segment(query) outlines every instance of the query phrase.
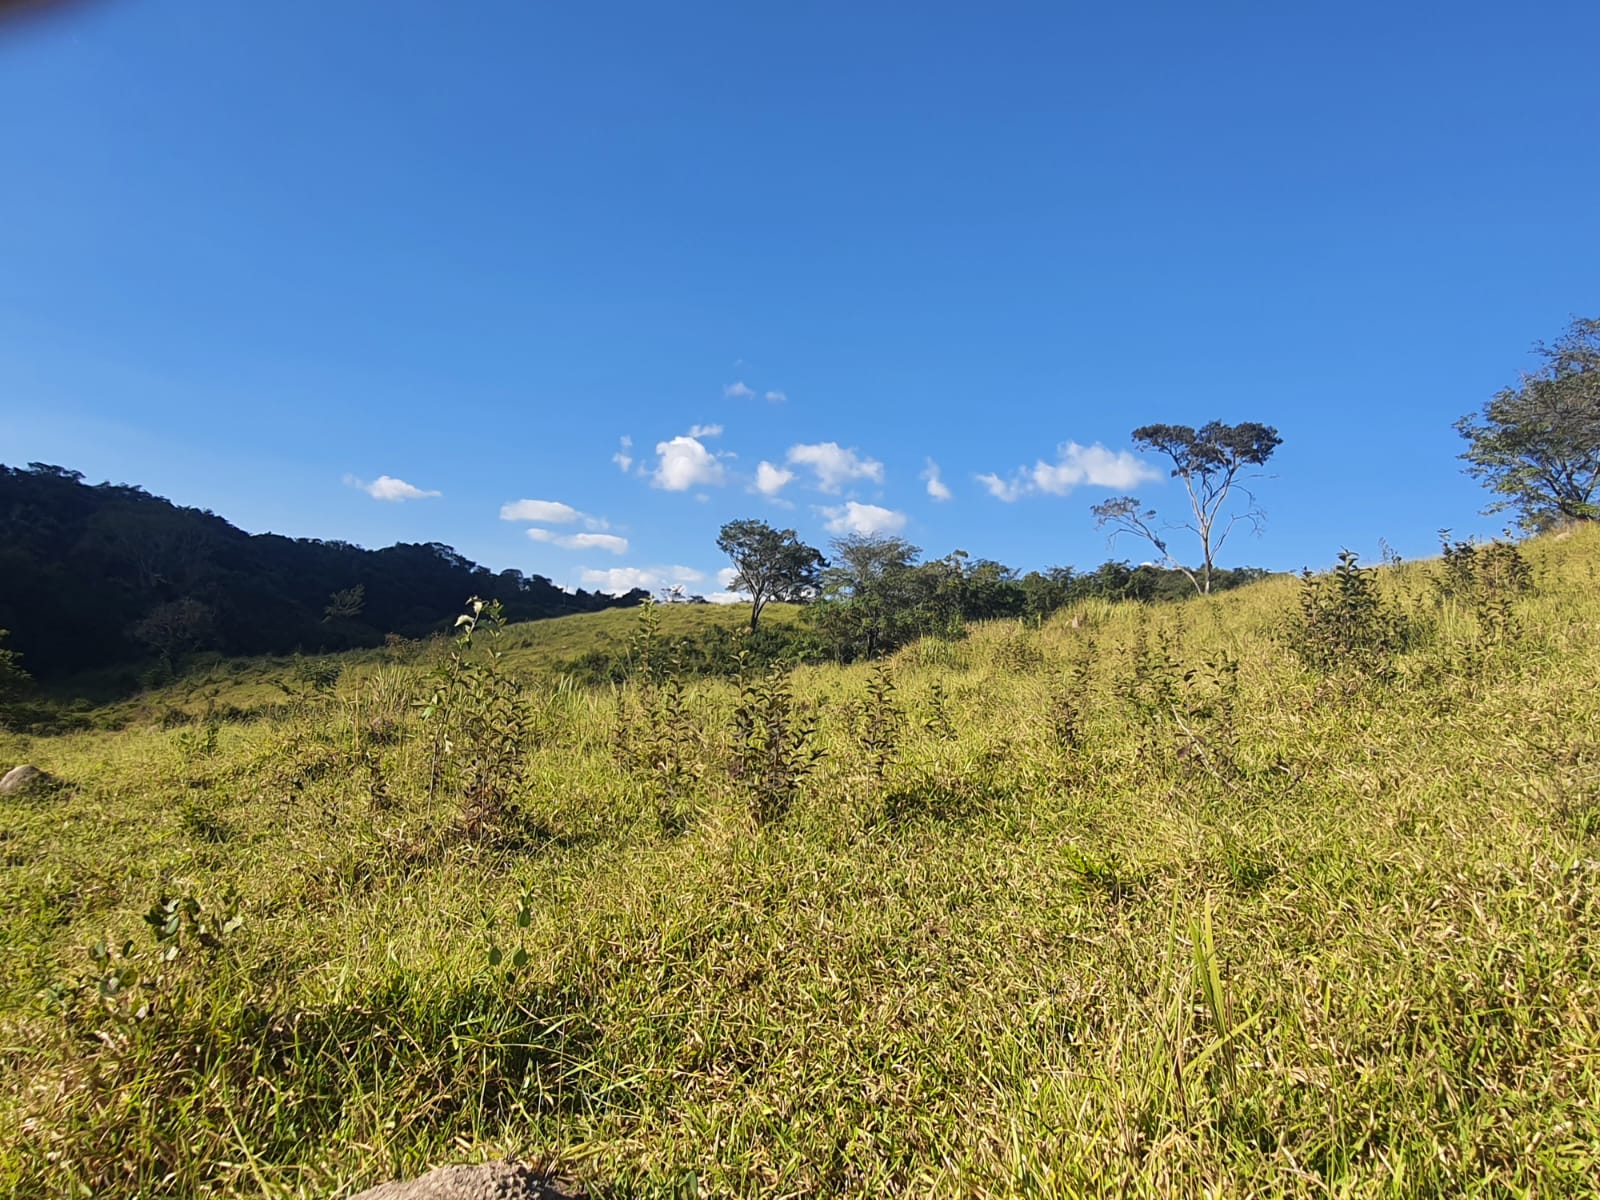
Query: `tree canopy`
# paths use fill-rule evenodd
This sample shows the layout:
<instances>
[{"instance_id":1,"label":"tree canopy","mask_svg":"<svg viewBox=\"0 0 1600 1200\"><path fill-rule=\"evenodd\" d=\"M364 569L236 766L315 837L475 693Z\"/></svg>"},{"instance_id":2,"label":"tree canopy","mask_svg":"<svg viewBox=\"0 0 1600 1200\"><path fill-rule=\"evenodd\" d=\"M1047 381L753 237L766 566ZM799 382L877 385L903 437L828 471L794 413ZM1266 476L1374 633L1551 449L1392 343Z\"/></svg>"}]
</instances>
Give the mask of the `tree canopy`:
<instances>
[{"instance_id":1,"label":"tree canopy","mask_svg":"<svg viewBox=\"0 0 1600 1200\"><path fill-rule=\"evenodd\" d=\"M1536 372L1524 375L1517 387L1503 389L1484 404L1482 411L1462 417L1454 427L1469 444L1461 458L1467 462L1466 471L1500 496L1485 512L1515 511L1522 527L1535 531L1563 521L1600 519L1600 319L1579 318L1552 344L1540 344L1534 349L1544 362Z\"/></svg>"},{"instance_id":2,"label":"tree canopy","mask_svg":"<svg viewBox=\"0 0 1600 1200\"><path fill-rule=\"evenodd\" d=\"M729 557L736 573L729 586L731 590L751 595L750 631L757 630L761 610L771 601L803 602L814 597L818 590L821 571L827 564L820 552L800 541L793 529L778 530L758 519L742 519L727 523L721 528L717 541L718 549Z\"/></svg>"},{"instance_id":3,"label":"tree canopy","mask_svg":"<svg viewBox=\"0 0 1600 1200\"><path fill-rule=\"evenodd\" d=\"M1161 524L1156 512L1131 495L1113 498L1091 507L1098 526L1113 526L1112 539L1129 532L1150 543L1168 564L1185 574L1199 594L1211 593L1215 574L1215 558L1235 526L1243 521L1259 532L1265 516L1244 481L1255 476L1248 468L1264 465L1282 441L1276 428L1253 421L1230 426L1216 419L1199 428L1170 424L1151 424L1134 429L1131 436L1139 447L1164 454L1172 463L1170 475L1183 481L1190 507L1190 520ZM1170 551L1165 531L1186 530L1197 535L1202 561L1198 573L1181 563ZM1229 503L1243 500L1242 507Z\"/></svg>"}]
</instances>

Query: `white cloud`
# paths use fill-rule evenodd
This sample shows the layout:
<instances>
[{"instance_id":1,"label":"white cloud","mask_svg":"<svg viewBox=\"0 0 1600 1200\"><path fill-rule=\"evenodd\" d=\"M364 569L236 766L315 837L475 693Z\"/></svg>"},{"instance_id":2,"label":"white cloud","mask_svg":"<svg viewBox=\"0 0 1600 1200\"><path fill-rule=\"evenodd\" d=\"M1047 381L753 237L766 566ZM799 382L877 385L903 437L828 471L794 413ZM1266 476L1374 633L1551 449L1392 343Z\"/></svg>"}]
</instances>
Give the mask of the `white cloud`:
<instances>
[{"instance_id":1,"label":"white cloud","mask_svg":"<svg viewBox=\"0 0 1600 1200\"><path fill-rule=\"evenodd\" d=\"M919 477L926 482L926 493L935 500L941 502L950 500L952 496L951 490L942 480L938 464L928 457L925 469Z\"/></svg>"},{"instance_id":2,"label":"white cloud","mask_svg":"<svg viewBox=\"0 0 1600 1200\"><path fill-rule=\"evenodd\" d=\"M652 590L671 584L691 584L704 581L706 577L703 572L681 565L642 568L636 567L619 567L607 569L584 569L579 576L584 586L619 595L637 588Z\"/></svg>"},{"instance_id":3,"label":"white cloud","mask_svg":"<svg viewBox=\"0 0 1600 1200\"><path fill-rule=\"evenodd\" d=\"M625 435L619 439L619 450L613 454L611 461L617 464L623 473L627 473L632 466L634 459L630 452L633 443L631 436Z\"/></svg>"},{"instance_id":4,"label":"white cloud","mask_svg":"<svg viewBox=\"0 0 1600 1200\"><path fill-rule=\"evenodd\" d=\"M794 477L794 472L763 460L758 466L754 486L757 491L770 498L776 496Z\"/></svg>"},{"instance_id":5,"label":"white cloud","mask_svg":"<svg viewBox=\"0 0 1600 1200\"><path fill-rule=\"evenodd\" d=\"M884 481L884 465L876 460L860 457L855 449L843 449L835 441L813 444L798 444L790 447L786 455L788 463L808 466L816 473L818 489L827 492L838 492L843 484L855 479L868 479L880 484Z\"/></svg>"},{"instance_id":6,"label":"white cloud","mask_svg":"<svg viewBox=\"0 0 1600 1200\"><path fill-rule=\"evenodd\" d=\"M818 512L828 519L826 526L829 532L840 534L857 534L865 536L897 533L905 527L907 520L906 514L874 505L849 501L842 506L817 508Z\"/></svg>"},{"instance_id":7,"label":"white cloud","mask_svg":"<svg viewBox=\"0 0 1600 1200\"><path fill-rule=\"evenodd\" d=\"M625 554L630 546L626 537L605 533L581 533L564 540L562 544L574 549L585 549L590 548L603 549L615 554Z\"/></svg>"},{"instance_id":8,"label":"white cloud","mask_svg":"<svg viewBox=\"0 0 1600 1200\"><path fill-rule=\"evenodd\" d=\"M652 486L671 491L685 491L697 486L722 484L725 480L724 468L718 457L711 453L694 435L682 435L657 444L658 463L650 476Z\"/></svg>"},{"instance_id":9,"label":"white cloud","mask_svg":"<svg viewBox=\"0 0 1600 1200\"><path fill-rule=\"evenodd\" d=\"M500 511L500 519L507 521L526 521L553 524L567 524L578 520L583 514L573 507L562 502L546 500L524 499L504 504Z\"/></svg>"},{"instance_id":10,"label":"white cloud","mask_svg":"<svg viewBox=\"0 0 1600 1200\"><path fill-rule=\"evenodd\" d=\"M618 555L628 552L629 544L627 539L617 535L598 533L580 533L572 535L562 535L545 528L535 527L527 530L527 536L537 542L556 545L568 549L602 549Z\"/></svg>"},{"instance_id":11,"label":"white cloud","mask_svg":"<svg viewBox=\"0 0 1600 1200\"><path fill-rule=\"evenodd\" d=\"M719 585L724 589L731 588L734 581L739 575L739 571L733 567L725 567L718 570L716 574L716 578Z\"/></svg>"},{"instance_id":12,"label":"white cloud","mask_svg":"<svg viewBox=\"0 0 1600 1200\"><path fill-rule=\"evenodd\" d=\"M720 436L724 431L724 427L720 424L696 424L690 428L688 436L695 438L708 438Z\"/></svg>"},{"instance_id":13,"label":"white cloud","mask_svg":"<svg viewBox=\"0 0 1600 1200\"><path fill-rule=\"evenodd\" d=\"M1006 502L1013 502L1021 496L1025 489L1022 482L1009 483L997 475L992 473L976 475L977 480L983 484L994 497Z\"/></svg>"},{"instance_id":14,"label":"white cloud","mask_svg":"<svg viewBox=\"0 0 1600 1200\"><path fill-rule=\"evenodd\" d=\"M1008 481L993 473L976 476L994 497L1010 503L1024 495L1037 492L1061 496L1084 484L1116 490L1126 490L1144 481L1160 478L1160 473L1128 451L1114 452L1099 444L1088 447L1070 441L1058 446L1057 461L1052 464L1041 459L1031 468L1019 468Z\"/></svg>"},{"instance_id":15,"label":"white cloud","mask_svg":"<svg viewBox=\"0 0 1600 1200\"><path fill-rule=\"evenodd\" d=\"M750 602L750 597L745 594L727 591L717 591L705 594L704 598L711 604L728 605Z\"/></svg>"},{"instance_id":16,"label":"white cloud","mask_svg":"<svg viewBox=\"0 0 1600 1200\"><path fill-rule=\"evenodd\" d=\"M352 475L346 475L344 480L347 485L359 488L375 499L392 502L440 497L442 493L436 490L423 490L403 480L385 475L381 475L373 481L365 482Z\"/></svg>"},{"instance_id":17,"label":"white cloud","mask_svg":"<svg viewBox=\"0 0 1600 1200\"><path fill-rule=\"evenodd\" d=\"M770 403L782 403L786 402L788 398L785 392L781 390L768 390L765 394L765 399Z\"/></svg>"},{"instance_id":18,"label":"white cloud","mask_svg":"<svg viewBox=\"0 0 1600 1200\"><path fill-rule=\"evenodd\" d=\"M757 393L743 382L739 381L724 387L724 396L729 398L744 399L753 398Z\"/></svg>"},{"instance_id":19,"label":"white cloud","mask_svg":"<svg viewBox=\"0 0 1600 1200\"><path fill-rule=\"evenodd\" d=\"M502 505L500 515L502 520L537 522L544 524L568 525L580 521L588 532L571 535L558 535L551 530L535 527L527 531L529 538L539 542L558 545L571 549L600 548L623 554L628 548L627 539L605 533L611 527L608 518L585 513L561 501L524 499Z\"/></svg>"}]
</instances>

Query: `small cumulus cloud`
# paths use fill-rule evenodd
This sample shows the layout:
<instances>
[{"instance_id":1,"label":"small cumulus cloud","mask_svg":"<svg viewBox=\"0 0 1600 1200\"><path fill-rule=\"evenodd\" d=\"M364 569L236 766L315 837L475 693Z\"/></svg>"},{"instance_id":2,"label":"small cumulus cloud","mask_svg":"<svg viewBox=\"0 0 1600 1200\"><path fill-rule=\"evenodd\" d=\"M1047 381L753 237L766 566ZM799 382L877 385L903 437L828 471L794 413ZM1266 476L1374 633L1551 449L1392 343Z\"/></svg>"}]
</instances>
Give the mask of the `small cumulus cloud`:
<instances>
[{"instance_id":1,"label":"small cumulus cloud","mask_svg":"<svg viewBox=\"0 0 1600 1200\"><path fill-rule=\"evenodd\" d=\"M504 504L500 511L500 519L507 521L525 521L549 524L567 524L579 520L583 515L579 510L567 504L557 501L530 499L523 499Z\"/></svg>"},{"instance_id":2,"label":"small cumulus cloud","mask_svg":"<svg viewBox=\"0 0 1600 1200\"><path fill-rule=\"evenodd\" d=\"M696 424L690 428L688 436L698 439L716 437L721 435L724 431L724 427L720 424Z\"/></svg>"},{"instance_id":3,"label":"small cumulus cloud","mask_svg":"<svg viewBox=\"0 0 1600 1200\"><path fill-rule=\"evenodd\" d=\"M769 389L759 391L741 380L723 387L723 393L726 398L745 400L759 397L772 404L786 403L788 397L784 391L776 389Z\"/></svg>"},{"instance_id":4,"label":"small cumulus cloud","mask_svg":"<svg viewBox=\"0 0 1600 1200\"><path fill-rule=\"evenodd\" d=\"M573 550L600 549L619 555L628 552L629 543L626 538L616 535L600 533L583 533L563 535L548 529L536 527L527 530L527 536L534 541Z\"/></svg>"},{"instance_id":5,"label":"small cumulus cloud","mask_svg":"<svg viewBox=\"0 0 1600 1200\"><path fill-rule=\"evenodd\" d=\"M842 448L835 441L814 444L796 444L787 451L786 461L791 464L807 466L815 473L818 488L825 492L837 492L845 484L857 479L865 479L881 484L884 480L884 468L882 462L860 456L856 450Z\"/></svg>"},{"instance_id":6,"label":"small cumulus cloud","mask_svg":"<svg viewBox=\"0 0 1600 1200\"><path fill-rule=\"evenodd\" d=\"M776 497L795 476L793 471L763 460L758 464L754 485L756 491L769 498Z\"/></svg>"},{"instance_id":7,"label":"small cumulus cloud","mask_svg":"<svg viewBox=\"0 0 1600 1200\"><path fill-rule=\"evenodd\" d=\"M604 517L585 513L564 502L538 499L523 499L503 504L499 513L502 520L533 522L539 525L569 525L580 522L588 532L564 535L542 527L529 528L527 536L535 541L571 549L604 549L619 554L627 551L627 539L604 532L610 529L610 521Z\"/></svg>"},{"instance_id":8,"label":"small cumulus cloud","mask_svg":"<svg viewBox=\"0 0 1600 1200\"><path fill-rule=\"evenodd\" d=\"M1040 460L1031 468L1020 468L1008 479L993 473L980 474L976 477L994 497L1006 502L1013 502L1026 494L1039 493L1061 496L1084 484L1124 491L1142 482L1160 478L1160 473L1128 451L1114 452L1098 443L1088 447L1070 441L1058 447L1057 460L1053 463Z\"/></svg>"},{"instance_id":9,"label":"small cumulus cloud","mask_svg":"<svg viewBox=\"0 0 1600 1200\"><path fill-rule=\"evenodd\" d=\"M611 461L615 463L623 473L627 473L632 467L634 461L631 451L633 443L631 436L625 435L619 439L619 450L613 454Z\"/></svg>"},{"instance_id":10,"label":"small cumulus cloud","mask_svg":"<svg viewBox=\"0 0 1600 1200\"><path fill-rule=\"evenodd\" d=\"M656 445L657 463L649 475L652 486L669 491L685 491L698 486L719 485L725 482L726 474L719 456L708 450L698 437L691 434L678 436Z\"/></svg>"},{"instance_id":11,"label":"small cumulus cloud","mask_svg":"<svg viewBox=\"0 0 1600 1200\"><path fill-rule=\"evenodd\" d=\"M747 602L751 599L748 593L732 590L739 573L735 568L725 567L718 570L715 575L719 590L705 594L704 598L709 602L715 604L734 604Z\"/></svg>"},{"instance_id":12,"label":"small cumulus cloud","mask_svg":"<svg viewBox=\"0 0 1600 1200\"><path fill-rule=\"evenodd\" d=\"M977 481L984 485L991 495L1005 502L1014 502L1025 492L1025 486L1021 479L1014 483L1009 482L994 473L984 473L976 476Z\"/></svg>"},{"instance_id":13,"label":"small cumulus cloud","mask_svg":"<svg viewBox=\"0 0 1600 1200\"><path fill-rule=\"evenodd\" d=\"M842 535L855 534L866 536L897 533L903 529L907 522L906 514L875 505L849 501L842 506L817 508L818 513L827 518L826 527L829 532Z\"/></svg>"},{"instance_id":14,"label":"small cumulus cloud","mask_svg":"<svg viewBox=\"0 0 1600 1200\"><path fill-rule=\"evenodd\" d=\"M926 484L927 494L936 501L942 502L950 500L953 496L951 490L942 480L939 466L933 459L927 458L925 468L920 477Z\"/></svg>"},{"instance_id":15,"label":"small cumulus cloud","mask_svg":"<svg viewBox=\"0 0 1600 1200\"><path fill-rule=\"evenodd\" d=\"M605 533L586 533L573 534L570 538L563 540L562 544L572 549L584 549L593 548L606 550L615 554L625 554L629 548L629 541L622 536Z\"/></svg>"},{"instance_id":16,"label":"small cumulus cloud","mask_svg":"<svg viewBox=\"0 0 1600 1200\"><path fill-rule=\"evenodd\" d=\"M370 482L362 480L352 475L346 475L344 481L347 485L361 489L374 499L391 502L397 502L440 497L442 493L436 490L423 490L401 479L382 474Z\"/></svg>"},{"instance_id":17,"label":"small cumulus cloud","mask_svg":"<svg viewBox=\"0 0 1600 1200\"><path fill-rule=\"evenodd\" d=\"M674 565L649 567L620 567L605 569L584 569L579 576L584 586L617 595L624 594L637 588L651 590L670 585L687 585L705 581L704 573L686 566Z\"/></svg>"}]
</instances>

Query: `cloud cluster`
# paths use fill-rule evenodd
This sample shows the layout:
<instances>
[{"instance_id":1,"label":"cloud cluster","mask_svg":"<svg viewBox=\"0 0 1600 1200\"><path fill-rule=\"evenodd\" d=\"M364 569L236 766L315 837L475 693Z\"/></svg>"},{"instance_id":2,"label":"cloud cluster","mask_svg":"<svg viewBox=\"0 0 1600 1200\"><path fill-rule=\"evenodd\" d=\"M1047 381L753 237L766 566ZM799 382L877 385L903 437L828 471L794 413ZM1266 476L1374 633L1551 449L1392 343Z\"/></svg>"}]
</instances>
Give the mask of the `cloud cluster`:
<instances>
[{"instance_id":1,"label":"cloud cluster","mask_svg":"<svg viewBox=\"0 0 1600 1200\"><path fill-rule=\"evenodd\" d=\"M527 530L527 536L534 541L570 549L602 549L618 554L625 553L629 547L628 539L604 532L611 527L606 518L585 513L564 502L539 499L521 499L501 505L500 518L505 521L536 522L536 526ZM559 534L543 525L569 525L582 522L587 533Z\"/></svg>"},{"instance_id":2,"label":"cloud cluster","mask_svg":"<svg viewBox=\"0 0 1600 1200\"><path fill-rule=\"evenodd\" d=\"M1160 478L1160 473L1128 451L1114 452L1099 444L1088 447L1070 441L1058 447L1057 461L1052 463L1040 460L1031 468L1019 468L1008 480L992 473L978 475L977 479L998 499L1010 503L1027 494L1042 493L1061 496L1084 484L1116 490L1127 490L1144 481Z\"/></svg>"},{"instance_id":3,"label":"cloud cluster","mask_svg":"<svg viewBox=\"0 0 1600 1200\"><path fill-rule=\"evenodd\" d=\"M674 584L687 585L705 581L705 573L686 566L673 565L646 567L619 567L607 569L584 569L579 576L584 586L617 595L624 594L636 588L651 590Z\"/></svg>"},{"instance_id":4,"label":"cloud cluster","mask_svg":"<svg viewBox=\"0 0 1600 1200\"><path fill-rule=\"evenodd\" d=\"M924 470L919 477L925 482L927 494L936 501L942 502L952 499L952 491L942 480L939 465L929 457Z\"/></svg>"},{"instance_id":5,"label":"cloud cluster","mask_svg":"<svg viewBox=\"0 0 1600 1200\"><path fill-rule=\"evenodd\" d=\"M861 478L881 485L884 481L884 467L880 461L860 456L856 450L841 448L838 443L832 441L812 444L796 444L787 451L786 460L789 464L806 466L814 472L819 490L835 494L847 483Z\"/></svg>"},{"instance_id":6,"label":"cloud cluster","mask_svg":"<svg viewBox=\"0 0 1600 1200\"><path fill-rule=\"evenodd\" d=\"M840 506L830 507L819 507L816 511L825 518L828 531L840 535L855 534L865 536L899 533L907 523L907 514L876 505L860 503L852 500Z\"/></svg>"},{"instance_id":7,"label":"cloud cluster","mask_svg":"<svg viewBox=\"0 0 1600 1200\"><path fill-rule=\"evenodd\" d=\"M621 471L625 474L631 469L634 461L631 451L633 443L631 436L623 435L619 440L619 449L612 457L612 461L617 464Z\"/></svg>"},{"instance_id":8,"label":"cloud cluster","mask_svg":"<svg viewBox=\"0 0 1600 1200\"><path fill-rule=\"evenodd\" d=\"M397 502L440 497L442 493L436 490L424 490L405 481L385 474L369 482L363 481L352 475L345 476L345 484L361 489L374 499L391 502Z\"/></svg>"}]
</instances>

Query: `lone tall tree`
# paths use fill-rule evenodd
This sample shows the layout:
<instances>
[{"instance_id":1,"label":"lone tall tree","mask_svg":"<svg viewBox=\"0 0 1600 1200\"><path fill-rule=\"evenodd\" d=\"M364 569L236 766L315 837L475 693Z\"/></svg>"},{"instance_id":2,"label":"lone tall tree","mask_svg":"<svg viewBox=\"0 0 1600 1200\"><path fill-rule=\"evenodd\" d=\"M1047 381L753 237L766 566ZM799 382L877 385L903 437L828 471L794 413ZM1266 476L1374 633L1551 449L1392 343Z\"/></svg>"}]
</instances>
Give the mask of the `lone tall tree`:
<instances>
[{"instance_id":1,"label":"lone tall tree","mask_svg":"<svg viewBox=\"0 0 1600 1200\"><path fill-rule=\"evenodd\" d=\"M1259 533L1265 516L1244 481L1260 475L1248 469L1265 463L1282 441L1274 427L1252 422L1229 425L1214 420L1199 429L1182 425L1152 424L1135 429L1131 436L1139 447L1164 453L1173 463L1171 476L1183 480L1192 513L1189 521L1159 524L1156 512L1130 496L1117 497L1091 507L1098 527L1113 526L1112 540L1123 533L1132 533L1149 542L1169 565L1183 572L1201 595L1210 593L1216 556L1234 527L1243 520ZM1188 530L1199 538L1202 560L1198 574L1172 556L1163 531ZM1243 500L1242 508L1229 502Z\"/></svg>"},{"instance_id":2,"label":"lone tall tree","mask_svg":"<svg viewBox=\"0 0 1600 1200\"><path fill-rule=\"evenodd\" d=\"M799 541L794 529L777 530L759 519L742 519L724 524L717 540L718 549L728 555L737 573L729 585L731 590L746 592L752 597L750 631L756 631L761 610L770 601L805 601L815 596L826 560L816 549Z\"/></svg>"},{"instance_id":3,"label":"lone tall tree","mask_svg":"<svg viewBox=\"0 0 1600 1200\"><path fill-rule=\"evenodd\" d=\"M1466 471L1502 497L1484 511L1516 510L1523 527L1535 531L1561 520L1600 520L1600 319L1576 319L1554 344L1535 347L1545 364L1535 373L1524 375L1518 387L1504 389L1486 402L1481 412L1462 417L1454 426L1470 445L1461 456L1467 463Z\"/></svg>"}]
</instances>

